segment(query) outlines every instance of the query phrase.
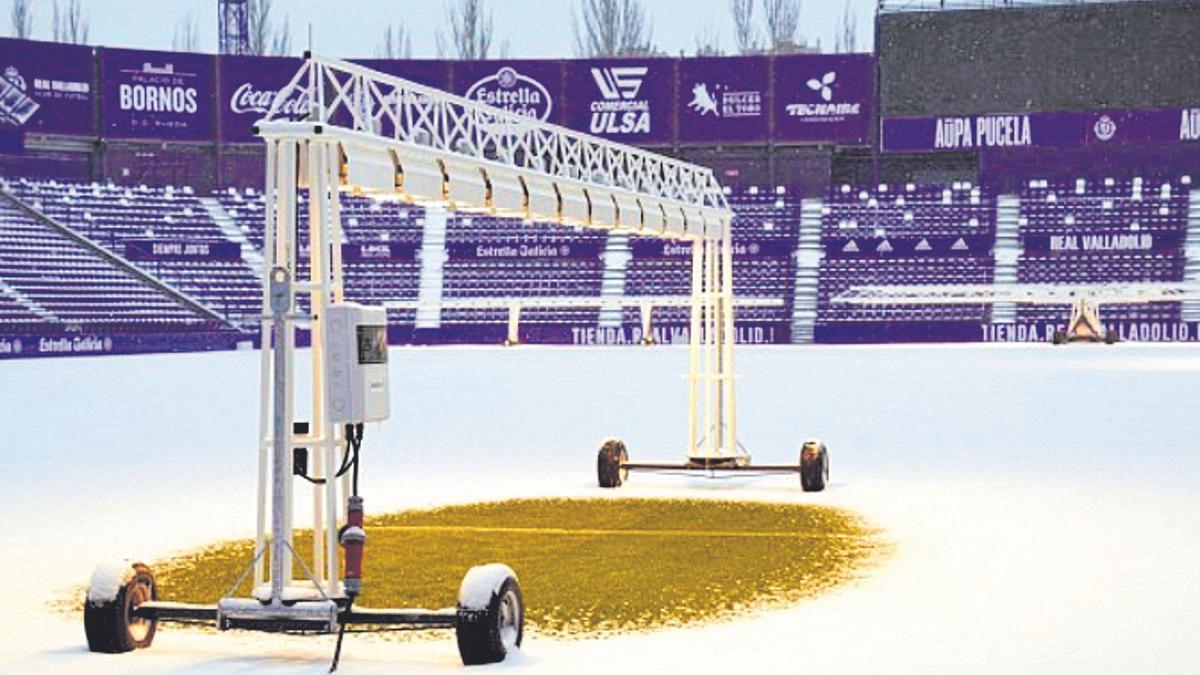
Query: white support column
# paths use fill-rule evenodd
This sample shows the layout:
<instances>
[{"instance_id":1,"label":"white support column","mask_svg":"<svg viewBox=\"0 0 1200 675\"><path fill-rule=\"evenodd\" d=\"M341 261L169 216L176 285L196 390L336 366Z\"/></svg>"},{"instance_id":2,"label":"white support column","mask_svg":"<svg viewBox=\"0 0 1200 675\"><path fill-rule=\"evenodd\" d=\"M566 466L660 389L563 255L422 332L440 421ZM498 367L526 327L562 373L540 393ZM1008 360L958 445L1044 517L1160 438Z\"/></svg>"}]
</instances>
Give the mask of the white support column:
<instances>
[{"instance_id":1,"label":"white support column","mask_svg":"<svg viewBox=\"0 0 1200 675\"><path fill-rule=\"evenodd\" d=\"M723 450L727 456L736 457L738 453L736 429L734 350L736 339L734 309L733 263L733 247L731 221L726 221L723 229L722 254L723 276L721 298L722 319L724 323L723 329L720 333L722 355L720 376L721 380L723 409L720 418L723 425L724 437Z\"/></svg>"},{"instance_id":2,"label":"white support column","mask_svg":"<svg viewBox=\"0 0 1200 675\"><path fill-rule=\"evenodd\" d=\"M702 288L704 252L704 241L694 240L692 244L692 271L689 344L689 373L688 377L689 393L688 443L686 453L689 457L697 454L699 438L697 427L699 423L698 405L700 400L701 340Z\"/></svg>"},{"instance_id":3,"label":"white support column","mask_svg":"<svg viewBox=\"0 0 1200 675\"><path fill-rule=\"evenodd\" d=\"M709 240L705 243L706 257L705 304L705 420L705 455L712 458L718 451L720 444L718 424L720 407L718 382L719 354L717 347L718 313L718 295L717 291L718 271L717 265L719 248L717 241Z\"/></svg>"},{"instance_id":4,"label":"white support column","mask_svg":"<svg viewBox=\"0 0 1200 675\"><path fill-rule=\"evenodd\" d=\"M329 190L327 194L329 218L326 230L329 234L331 257L330 268L325 277L328 288L326 297L337 303L344 300L344 280L342 272L342 229L339 190L340 161L340 150L337 143L325 143L323 184ZM337 451L341 445L338 425L331 425L326 437L326 465L325 474L328 478L325 487L325 566L326 594L332 597L338 593L339 564L338 549L338 518L345 510L339 497L336 477ZM325 380L324 401L330 400L329 382ZM319 536L319 531L314 530L314 542ZM321 574L320 570L313 570L319 579Z\"/></svg>"},{"instance_id":5,"label":"white support column","mask_svg":"<svg viewBox=\"0 0 1200 675\"><path fill-rule=\"evenodd\" d=\"M328 280L328 250L327 246L328 212L327 182L324 171L326 158L323 142L309 141L307 154L308 166L303 168L307 171L309 190L309 248L310 252L309 289L311 324L311 406L310 437L316 442L311 446L314 478L326 478L326 455L332 455L325 442L328 431L325 424L323 367L325 350L323 344L326 295ZM324 528L323 485L312 485L313 509L311 570L317 582L325 568L323 534Z\"/></svg>"},{"instance_id":6,"label":"white support column","mask_svg":"<svg viewBox=\"0 0 1200 675\"><path fill-rule=\"evenodd\" d=\"M271 395L272 349L272 328L269 316L270 298L267 276L263 274L263 314L260 332L260 404L257 489L256 538L254 572L254 587L264 584L266 576L266 556L262 554L267 539L267 496L269 489L269 450L271 446L271 422L272 400ZM276 233L277 190L276 181L281 143L272 140L267 142L266 171L265 185L266 191L265 207L264 254L268 260L267 269L277 264Z\"/></svg>"}]
</instances>

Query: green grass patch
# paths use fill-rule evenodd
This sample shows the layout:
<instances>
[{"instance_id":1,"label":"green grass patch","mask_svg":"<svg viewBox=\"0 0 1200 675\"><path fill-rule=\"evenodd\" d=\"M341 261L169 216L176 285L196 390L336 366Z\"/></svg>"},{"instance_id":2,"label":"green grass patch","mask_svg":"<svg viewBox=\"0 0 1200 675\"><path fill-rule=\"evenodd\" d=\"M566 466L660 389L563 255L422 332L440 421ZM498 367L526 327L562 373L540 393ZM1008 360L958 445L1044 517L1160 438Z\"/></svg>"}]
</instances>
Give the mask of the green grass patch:
<instances>
[{"instance_id":1,"label":"green grass patch","mask_svg":"<svg viewBox=\"0 0 1200 675\"><path fill-rule=\"evenodd\" d=\"M365 607L452 607L462 575L473 565L503 561L517 572L525 598L529 626L538 633L579 636L617 631L642 630L715 620L812 597L860 575L889 549L876 532L848 511L808 505L699 500L623 499L528 499L411 511L368 518L365 591L359 602ZM230 586L252 557L252 541L225 543L155 565L162 599L184 602L214 603ZM298 536L297 551L307 552L309 535ZM248 582L237 593L249 594Z\"/></svg>"}]
</instances>

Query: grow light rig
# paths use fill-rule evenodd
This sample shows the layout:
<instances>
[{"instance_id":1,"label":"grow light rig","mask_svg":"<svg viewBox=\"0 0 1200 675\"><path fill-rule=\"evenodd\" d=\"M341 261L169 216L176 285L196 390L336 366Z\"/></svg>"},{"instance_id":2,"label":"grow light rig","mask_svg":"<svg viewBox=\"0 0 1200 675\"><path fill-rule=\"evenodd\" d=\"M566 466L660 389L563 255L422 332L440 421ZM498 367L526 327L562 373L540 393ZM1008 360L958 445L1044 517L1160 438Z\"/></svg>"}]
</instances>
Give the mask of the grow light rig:
<instances>
[{"instance_id":1,"label":"grow light rig","mask_svg":"<svg viewBox=\"0 0 1200 675\"><path fill-rule=\"evenodd\" d=\"M1112 344L1118 341L1117 333L1102 324L1100 310L1102 305L1122 305L1152 303L1200 301L1200 284L1189 282L1126 282L1122 283L1000 284L935 284L864 286L852 287L832 299L834 304L865 305L985 305L1008 304L1070 305L1070 317L1065 330L1056 330L1050 339L1055 345L1077 342L1101 342Z\"/></svg>"},{"instance_id":2,"label":"grow light rig","mask_svg":"<svg viewBox=\"0 0 1200 675\"><path fill-rule=\"evenodd\" d=\"M150 646L159 622L210 623L218 628L339 635L335 669L345 631L453 628L465 664L497 662L522 642L524 608L514 572L499 563L471 569L463 579L456 608L444 610L381 610L357 608L354 601L363 590L362 553L365 537L357 479L364 424L387 418L386 317L383 310L345 302L339 191L538 220L693 241L693 273L688 458L690 468L741 468L750 458L737 448L734 415L731 214L711 171L539 122L350 63L305 54L305 62L255 129L266 145L265 274L263 296L257 520L254 556L226 596L211 606L160 601L152 572L142 564L101 565L93 577L83 615L92 651L125 652ZM313 543L306 557L294 548L294 505L297 475L311 482ZM310 422L296 419L297 331L307 328L311 336ZM296 95L310 102L303 119L288 119L280 108ZM299 219L301 189L309 191L307 232ZM250 597L230 597L251 573L253 581ZM339 565L338 546L345 548L345 565ZM622 461L619 471L643 467Z\"/></svg>"}]
</instances>

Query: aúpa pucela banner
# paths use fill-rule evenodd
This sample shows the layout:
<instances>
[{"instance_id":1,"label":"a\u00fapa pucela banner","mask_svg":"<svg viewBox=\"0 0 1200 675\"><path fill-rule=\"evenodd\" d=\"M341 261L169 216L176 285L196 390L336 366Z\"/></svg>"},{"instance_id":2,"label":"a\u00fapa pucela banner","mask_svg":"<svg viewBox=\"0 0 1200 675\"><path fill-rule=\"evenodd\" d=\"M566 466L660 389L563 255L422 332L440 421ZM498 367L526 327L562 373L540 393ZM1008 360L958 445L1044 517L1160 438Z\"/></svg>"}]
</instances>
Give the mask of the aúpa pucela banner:
<instances>
[{"instance_id":1,"label":"a\u00fapa pucela banner","mask_svg":"<svg viewBox=\"0 0 1200 675\"><path fill-rule=\"evenodd\" d=\"M1144 110L1070 111L883 119L881 145L884 152L950 152L1001 150L1028 148L1069 148L1132 144L1176 144L1200 141L1200 107Z\"/></svg>"}]
</instances>

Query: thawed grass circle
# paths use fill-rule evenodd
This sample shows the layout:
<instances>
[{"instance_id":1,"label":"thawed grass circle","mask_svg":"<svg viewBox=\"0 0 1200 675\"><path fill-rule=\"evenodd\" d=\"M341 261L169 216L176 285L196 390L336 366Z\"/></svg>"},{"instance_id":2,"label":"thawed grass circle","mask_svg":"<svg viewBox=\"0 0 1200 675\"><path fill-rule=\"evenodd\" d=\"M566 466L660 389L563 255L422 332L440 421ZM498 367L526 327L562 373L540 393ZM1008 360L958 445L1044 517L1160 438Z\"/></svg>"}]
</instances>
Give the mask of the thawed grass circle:
<instances>
[{"instance_id":1,"label":"thawed grass circle","mask_svg":"<svg viewBox=\"0 0 1200 675\"><path fill-rule=\"evenodd\" d=\"M526 603L528 628L543 634L585 636L620 631L653 629L728 618L744 612L792 603L822 593L863 573L887 548L875 531L847 511L811 505L699 500L628 499L528 499L409 511L369 519L364 595L358 601L363 607L452 607L461 578L470 566L502 561L517 571ZM251 557L252 542L231 542L156 565L161 597L176 602L215 602L235 580ZM297 549L308 550L307 540L300 540ZM238 593L249 593L248 583Z\"/></svg>"}]
</instances>

